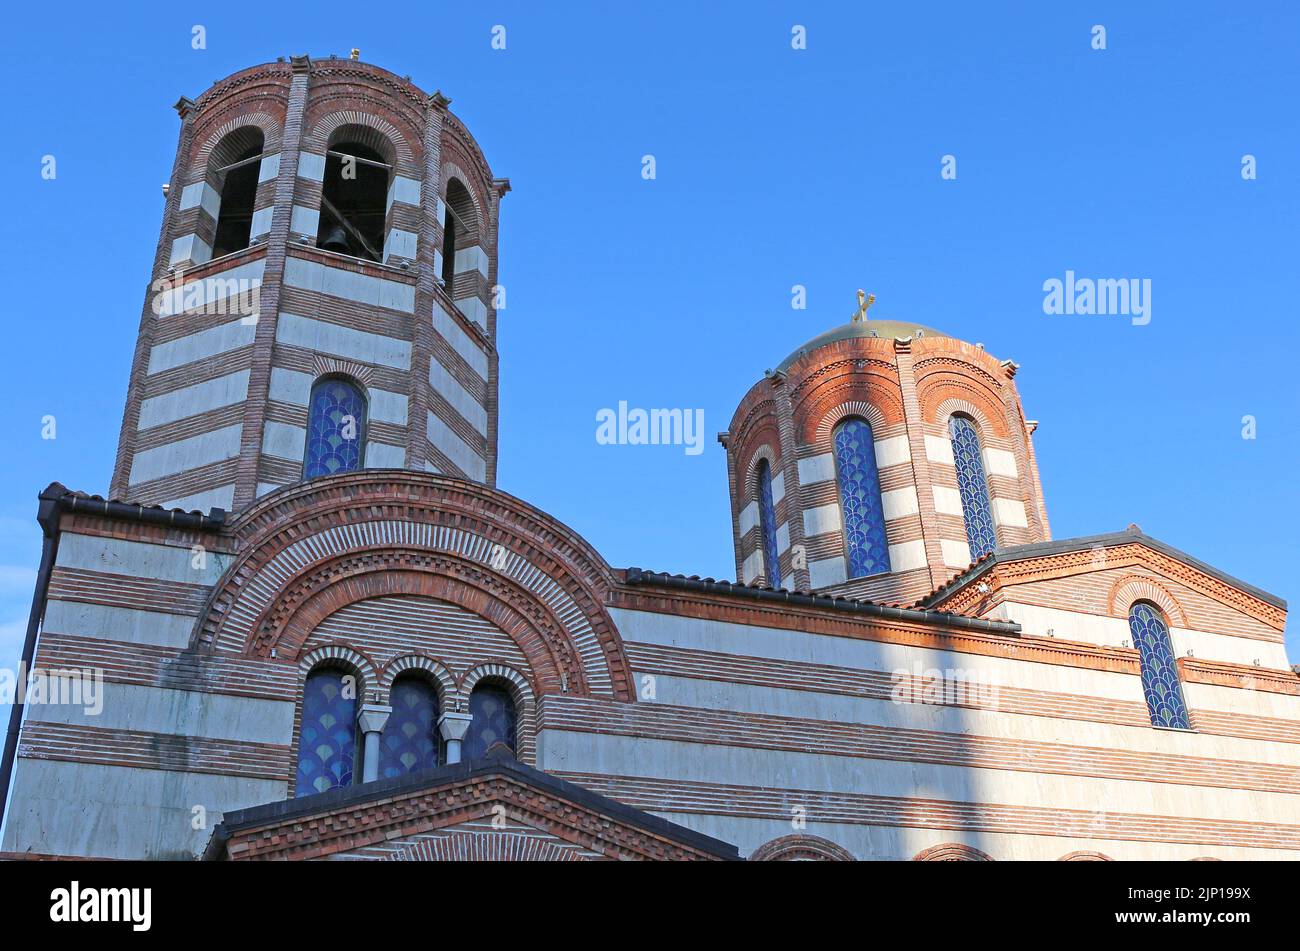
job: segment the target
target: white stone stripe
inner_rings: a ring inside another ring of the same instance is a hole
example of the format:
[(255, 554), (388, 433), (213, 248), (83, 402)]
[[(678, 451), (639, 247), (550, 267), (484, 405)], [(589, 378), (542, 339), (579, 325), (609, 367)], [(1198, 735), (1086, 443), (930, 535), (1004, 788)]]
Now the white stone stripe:
[(356, 302), (410, 313), (414, 312), (414, 286), (312, 261), (291, 257), (285, 260), (284, 280), (287, 285)]
[(481, 481), (486, 477), (486, 461), (470, 446), (456, 434), (435, 414), (431, 412), (427, 413), (429, 441), (462, 470), (471, 479)]
[(809, 486), (823, 482), (832, 481), (836, 478), (835, 461), (833, 453), (825, 453), (797, 460), (800, 485)]
[(999, 526), (1022, 527), (1028, 527), (1026, 508), (1023, 501), (996, 497), (992, 501), (992, 513), (995, 524)]
[(466, 334), (450, 315), (446, 314), (441, 307), (435, 306), (433, 310), (433, 322), (434, 328), (480, 377), (486, 380), (488, 369), (488, 358), (479, 345)]
[(140, 431), (246, 400), (250, 370), (242, 370), (143, 400), (140, 407), (138, 427)]
[(192, 362), (209, 358), (252, 343), (256, 332), (256, 324), (238, 319), (155, 346), (151, 349), (148, 373), (153, 374)]
[(1006, 450), (991, 448), (984, 448), (983, 455), (986, 473), (990, 475), (1001, 475), (1014, 478), (1018, 477), (1018, 471), (1014, 454)]
[(299, 178), (320, 182), (324, 180), (325, 156), (306, 151), (300, 151), (297, 172)]
[(265, 264), (264, 259), (259, 259), (225, 270), (218, 274), (203, 278), (160, 293), (155, 301), (158, 317), (163, 318), (201, 308), (208, 313), (230, 298), (251, 294), (252, 290), (261, 286)]
[[(189, 547), (165, 545), (86, 535), (66, 531), (60, 534), (57, 563), (61, 567), (97, 571), (146, 579), (208, 585), (215, 583), (234, 557), (213, 551), (197, 566)], [(70, 629), (60, 633), (80, 633)]]
[(221, 461), (238, 457), (240, 448), (241, 423), (136, 453), (133, 462), (129, 483), (135, 485)]
[(282, 311), (277, 324), (277, 342), (298, 346), (366, 363), (386, 366), (404, 370), (409, 369), (411, 346), (409, 342), (292, 314)]
[(487, 431), (488, 415), (486, 410), (448, 371), (435, 357), (430, 362), (429, 380), (432, 387), (463, 417), (481, 434), (486, 437)]

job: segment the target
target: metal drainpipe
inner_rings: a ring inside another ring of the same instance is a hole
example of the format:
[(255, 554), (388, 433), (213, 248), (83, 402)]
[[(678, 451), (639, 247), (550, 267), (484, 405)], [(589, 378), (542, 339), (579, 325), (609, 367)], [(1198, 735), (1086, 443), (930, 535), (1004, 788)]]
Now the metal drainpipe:
[(26, 676), (31, 670), (42, 617), (47, 586), (58, 548), (57, 526), (53, 532), (47, 529), (43, 542), (43, 551), (34, 593), (19, 671), (20, 676), (15, 683), (16, 692), (13, 704), (0, 767), (0, 831), (7, 826), (9, 792), (25, 704), (19, 699), (25, 694)]

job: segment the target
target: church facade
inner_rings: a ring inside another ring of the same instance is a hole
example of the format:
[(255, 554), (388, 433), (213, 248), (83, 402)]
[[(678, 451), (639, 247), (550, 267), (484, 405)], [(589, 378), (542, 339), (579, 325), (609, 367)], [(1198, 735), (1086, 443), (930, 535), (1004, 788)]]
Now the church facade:
[[(497, 394), (496, 306), (498, 207), (507, 190), (445, 98), (368, 63), (301, 57), (250, 68), (177, 105), (182, 127), (138, 337), (109, 498), (51, 485), (39, 495), (45, 546), (23, 660), (46, 691), (14, 706), (1, 774), (8, 810), (0, 846), (4, 858), (436, 860), (1300, 859), (1300, 678), (1284, 653), (1285, 602), (1131, 527), (1112, 533), (1054, 540), (1014, 363), (924, 325), (871, 318), (862, 295), (857, 316), (799, 347), (745, 393), (725, 434), (736, 582), (615, 567), (561, 521), (496, 488)], [(86, 684), (95, 703), (50, 702), (71, 684)]]

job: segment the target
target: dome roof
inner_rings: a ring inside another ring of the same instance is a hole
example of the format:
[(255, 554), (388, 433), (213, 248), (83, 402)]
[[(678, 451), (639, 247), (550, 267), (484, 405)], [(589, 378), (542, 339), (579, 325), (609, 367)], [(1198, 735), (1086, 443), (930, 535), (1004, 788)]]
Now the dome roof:
[(918, 332), (925, 336), (949, 337), (949, 335), (924, 325), (908, 321), (868, 319), (860, 322), (852, 321), (818, 335), (795, 350), (778, 366), (778, 370), (784, 371), (800, 357), (807, 353), (834, 342), (847, 339), (876, 337), (886, 339), (918, 336)]

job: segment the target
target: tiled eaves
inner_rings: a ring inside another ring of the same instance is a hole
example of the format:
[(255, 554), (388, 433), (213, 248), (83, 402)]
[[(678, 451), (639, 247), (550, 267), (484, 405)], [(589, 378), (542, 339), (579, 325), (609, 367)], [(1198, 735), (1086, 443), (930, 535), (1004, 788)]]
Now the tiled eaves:
[(1124, 531), (1014, 546), (983, 556), (911, 606), (918, 609), (929, 609), (966, 587), (999, 565), (1102, 547), (1103, 548), (1135, 543), (1143, 545), (1237, 589), (1284, 612), (1288, 604), (1285, 600), (1224, 572), (1176, 548), (1147, 535), (1134, 526)]
[(1022, 628), (1017, 622), (999, 619), (986, 619), (896, 604), (881, 604), (870, 601), (744, 584), (699, 577), (650, 571), (632, 566), (621, 572), (622, 579), (627, 585), (672, 588), (716, 595), (733, 596), (787, 605), (793, 608), (827, 609), (882, 619), (930, 624), (953, 628), (1008, 635), (1018, 635)]

